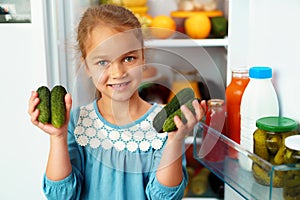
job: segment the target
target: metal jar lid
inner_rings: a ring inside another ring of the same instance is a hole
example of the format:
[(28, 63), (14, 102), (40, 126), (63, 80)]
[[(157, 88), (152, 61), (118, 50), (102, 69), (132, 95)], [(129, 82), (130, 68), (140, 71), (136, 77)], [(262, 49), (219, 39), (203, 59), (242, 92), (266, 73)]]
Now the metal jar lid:
[(289, 136), (285, 138), (285, 146), (290, 149), (293, 150), (300, 151), (300, 135), (291, 135), (293, 136)]
[(257, 128), (261, 129), (262, 130), (273, 132), (284, 132), (293, 131), (297, 129), (298, 127), (298, 125), (296, 121), (292, 119), (286, 117), (270, 116), (268, 117), (264, 117), (257, 120), (256, 123)]

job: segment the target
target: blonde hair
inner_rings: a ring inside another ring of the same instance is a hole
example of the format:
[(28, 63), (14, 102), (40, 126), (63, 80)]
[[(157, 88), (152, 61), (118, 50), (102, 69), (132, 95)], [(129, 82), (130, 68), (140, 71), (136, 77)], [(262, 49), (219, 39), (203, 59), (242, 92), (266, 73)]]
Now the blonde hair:
[(86, 59), (86, 48), (87, 42), (91, 33), (95, 27), (98, 27), (103, 25), (108, 26), (120, 32), (125, 31), (132, 29), (137, 38), (141, 43), (143, 48), (143, 38), (141, 28), (141, 24), (137, 18), (132, 12), (127, 9), (123, 7), (109, 4), (104, 4), (97, 6), (88, 8), (83, 15), (79, 24), (77, 32), (77, 49), (81, 52), (82, 58)]

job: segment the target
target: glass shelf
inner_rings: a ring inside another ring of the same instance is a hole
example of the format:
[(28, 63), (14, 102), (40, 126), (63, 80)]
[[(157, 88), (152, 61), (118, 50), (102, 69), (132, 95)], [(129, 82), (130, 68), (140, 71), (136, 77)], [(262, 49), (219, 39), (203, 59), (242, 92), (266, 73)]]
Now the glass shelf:
[[(217, 131), (200, 122), (194, 129), (194, 147), (193, 151), (195, 159), (199, 161), (203, 165), (220, 178), (234, 190), (246, 199), (268, 200), (296, 199), (300, 199), (300, 163), (296, 164), (282, 165), (273, 165), (250, 152), (244, 149), (238, 144), (228, 138)], [(288, 191), (290, 196), (294, 198), (284, 198), (283, 194)], [(250, 163), (250, 168), (245, 167), (245, 163)], [(265, 183), (263, 184), (258, 183), (258, 180), (262, 181)], [(255, 179), (253, 172), (257, 172)], [(298, 195), (295, 199), (293, 195)], [(196, 142), (200, 140), (202, 142)], [(275, 184), (280, 184), (279, 186)]]

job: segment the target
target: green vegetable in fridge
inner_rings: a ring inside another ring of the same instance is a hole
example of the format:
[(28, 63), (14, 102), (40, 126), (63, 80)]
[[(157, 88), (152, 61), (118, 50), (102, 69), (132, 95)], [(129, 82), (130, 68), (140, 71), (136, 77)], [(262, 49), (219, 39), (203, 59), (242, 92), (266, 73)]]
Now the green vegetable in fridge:
[(167, 104), (166, 104), (162, 110), (156, 115), (153, 121), (153, 126), (157, 132), (161, 133), (162, 131), (163, 133), (163, 125), (166, 119), (173, 113), (180, 108), (180, 106), (184, 104), (195, 97), (194, 91), (190, 88), (185, 88), (181, 90), (171, 99), (171, 101)]
[(38, 121), (44, 124), (49, 123), (51, 118), (50, 103), (50, 90), (45, 86), (40, 86), (37, 90), (38, 96), (40, 100), (39, 105), (38, 103), (37, 108), (40, 112), (38, 117)]
[(260, 184), (265, 185), (271, 185), (275, 187), (282, 187), (283, 179), (283, 172), (278, 171), (274, 171), (274, 173), (272, 178), (271, 180), (270, 173), (271, 169), (266, 167), (267, 166), (262, 166), (256, 163), (253, 163), (252, 167), (253, 175), (254, 179)]
[(274, 158), (274, 163), (278, 165), (283, 164), (284, 160), (285, 151), (285, 147), (283, 146), (284, 147), (280, 147), (280, 148), (277, 152)]
[[(166, 132), (175, 131), (177, 128), (174, 121), (174, 117), (175, 115), (179, 116), (183, 123), (186, 123), (187, 120), (186, 119), (182, 113), (180, 108), (178, 109), (170, 115), (168, 117), (165, 121), (163, 125), (163, 131)], [(196, 98), (192, 98), (194, 99), (190, 99), (187, 103), (183, 104), (187, 106), (189, 110), (191, 110), (194, 115), (195, 113), (195, 111), (193, 106), (192, 103), (195, 99), (199, 101), (201, 101), (200, 100)]]
[(266, 145), (269, 151), (273, 154), (274, 154), (279, 150), (282, 145), (281, 136), (279, 135), (272, 135), (268, 137), (266, 141)]
[(63, 86), (59, 85), (56, 85), (51, 91), (51, 123), (54, 127), (58, 128), (62, 126), (64, 124), (65, 120), (66, 108), (64, 98), (66, 94), (67, 93), (65, 88)]
[[(296, 154), (298, 153), (291, 151), (293, 150), (291, 150), (287, 148), (285, 151), (284, 158), (284, 163), (287, 164), (297, 163), (298, 161), (297, 156)], [(299, 172), (300, 174), (300, 171)]]
[(226, 18), (222, 16), (211, 17), (211, 32), (214, 37), (220, 38), (225, 37), (228, 33), (228, 22)]
[(266, 160), (270, 159), (269, 158), (269, 155), (268, 150), (265, 144), (266, 138), (266, 132), (262, 130), (258, 129), (254, 132), (253, 139), (254, 137), (254, 153), (260, 157)]

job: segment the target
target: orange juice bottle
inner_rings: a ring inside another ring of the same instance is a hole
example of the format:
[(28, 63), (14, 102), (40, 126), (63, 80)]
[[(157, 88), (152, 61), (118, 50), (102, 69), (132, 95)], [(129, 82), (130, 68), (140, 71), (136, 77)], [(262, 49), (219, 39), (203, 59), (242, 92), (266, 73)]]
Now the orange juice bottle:
[[(249, 78), (249, 72), (248, 68), (244, 67), (242, 67), (238, 68), (232, 69), (232, 76), (230, 84), (227, 86), (225, 94), (226, 94), (226, 110), (227, 114), (226, 118), (227, 122), (227, 136), (234, 141), (239, 144), (240, 144), (240, 106), (243, 93), (250, 79)], [(230, 154), (234, 157), (235, 157), (233, 152)]]

